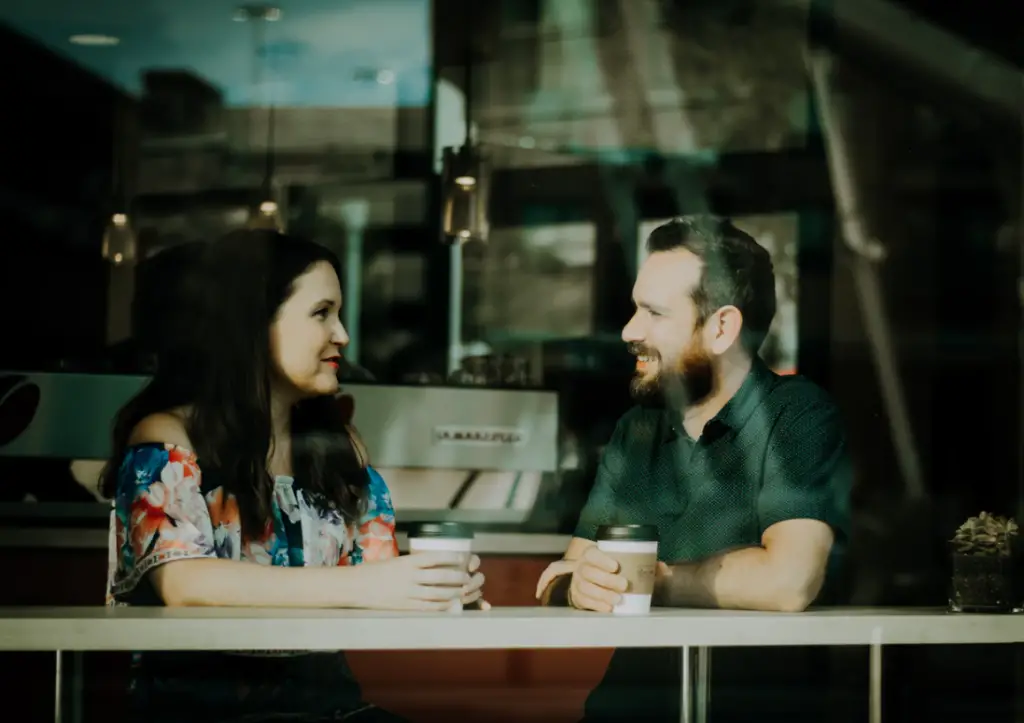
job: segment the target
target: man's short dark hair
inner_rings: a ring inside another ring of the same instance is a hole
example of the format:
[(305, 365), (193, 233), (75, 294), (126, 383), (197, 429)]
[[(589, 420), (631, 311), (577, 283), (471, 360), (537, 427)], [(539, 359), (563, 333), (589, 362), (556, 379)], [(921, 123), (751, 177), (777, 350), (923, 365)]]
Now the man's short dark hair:
[(741, 341), (750, 354), (756, 354), (764, 341), (776, 311), (775, 277), (769, 252), (750, 235), (736, 227), (730, 220), (707, 214), (678, 217), (654, 229), (647, 240), (648, 253), (685, 249), (701, 259), (703, 266), (700, 280), (692, 294), (698, 313), (698, 323), (704, 323), (715, 311), (730, 304), (740, 310), (743, 320)]

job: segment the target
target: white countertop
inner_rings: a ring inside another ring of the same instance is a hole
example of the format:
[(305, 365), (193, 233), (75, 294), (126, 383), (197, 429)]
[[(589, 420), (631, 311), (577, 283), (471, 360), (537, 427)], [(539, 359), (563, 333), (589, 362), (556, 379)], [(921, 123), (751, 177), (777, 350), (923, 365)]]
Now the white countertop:
[(1024, 643), (1024, 615), (949, 614), (939, 609), (829, 609), (792, 614), (705, 610), (656, 610), (644, 617), (613, 616), (565, 609), (511, 607), (459, 615), (374, 612), (229, 608), (143, 608), (68, 607), (62, 608), (0, 608), (0, 651), (99, 650), (287, 650), (503, 649), (520, 648), (733, 646), (1012, 643)]
[[(27, 528), (0, 528), (0, 547), (78, 549), (106, 549), (109, 542), (107, 529)], [(522, 532), (476, 532), (474, 540), (474, 551), (481, 555), (544, 556), (562, 556), (572, 538), (568, 535)], [(407, 534), (397, 534), (400, 551), (408, 551)]]

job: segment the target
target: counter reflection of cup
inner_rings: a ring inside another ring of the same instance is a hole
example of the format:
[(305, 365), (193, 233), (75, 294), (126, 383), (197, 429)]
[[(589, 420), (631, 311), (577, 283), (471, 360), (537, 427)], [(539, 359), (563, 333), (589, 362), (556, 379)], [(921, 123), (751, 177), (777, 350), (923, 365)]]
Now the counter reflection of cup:
[(598, 549), (619, 562), (619, 574), (626, 578), (628, 586), (620, 602), (613, 610), (614, 614), (629, 615), (647, 615), (650, 611), (656, 575), (658, 544), (659, 537), (657, 527), (653, 525), (606, 525), (598, 528), (596, 537)]
[[(472, 528), (465, 524), (453, 522), (431, 522), (417, 524), (408, 533), (410, 554), (441, 551), (459, 553), (460, 564), (455, 567), (462, 571), (468, 572), (474, 534)], [(449, 609), (450, 613), (460, 613), (463, 608), (460, 600), (455, 600)]]

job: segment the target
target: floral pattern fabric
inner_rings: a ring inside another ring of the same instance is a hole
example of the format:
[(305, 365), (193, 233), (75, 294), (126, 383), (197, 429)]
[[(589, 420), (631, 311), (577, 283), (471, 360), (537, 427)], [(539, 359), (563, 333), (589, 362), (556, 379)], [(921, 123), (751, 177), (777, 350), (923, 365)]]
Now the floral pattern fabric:
[(347, 525), (338, 511), (325, 510), (289, 476), (276, 477), (272, 501), (272, 520), (262, 538), (243, 541), (237, 500), (214, 481), (206, 483), (194, 452), (174, 445), (152, 443), (130, 447), (120, 467), (117, 493), (113, 505), (107, 601), (111, 604), (130, 604), (139, 583), (152, 568), (171, 560), (195, 558), (218, 558), (289, 567), (355, 565), (398, 556), (393, 505), (385, 481), (372, 467), (368, 468), (370, 484), (366, 510), (356, 525)]
[[(216, 558), (279, 566), (349, 566), (398, 556), (393, 505), (386, 484), (376, 471), (368, 467), (370, 481), (366, 510), (356, 524), (347, 525), (339, 513), (324, 509), (290, 477), (276, 477), (272, 499), (272, 518), (261, 538), (243, 541), (238, 503), (217, 481), (217, 470), (202, 470), (194, 452), (170, 444), (151, 444), (131, 446), (122, 462), (111, 516), (107, 600), (110, 605), (163, 605), (162, 601), (145, 577), (150, 570), (173, 559)], [(294, 723), (358, 720), (400, 722), (398, 718), (361, 700), (361, 692), (342, 652), (264, 651), (156, 651), (133, 654), (128, 723)]]

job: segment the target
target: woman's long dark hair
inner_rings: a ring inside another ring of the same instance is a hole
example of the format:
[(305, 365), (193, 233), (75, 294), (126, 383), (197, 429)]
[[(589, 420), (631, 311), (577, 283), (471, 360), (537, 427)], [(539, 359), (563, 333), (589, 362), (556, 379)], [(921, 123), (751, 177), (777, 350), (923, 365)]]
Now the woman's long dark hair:
[[(150, 383), (122, 408), (114, 423), (111, 459), (102, 475), (102, 492), (111, 498), (116, 492), (118, 474), (133, 428), (148, 415), (183, 408), (190, 410), (184, 424), (202, 469), (216, 470), (217, 480), (237, 501), (246, 538), (261, 538), (271, 520), (272, 480), (266, 468), (272, 440), (270, 327), (280, 306), (292, 295), (294, 281), (317, 263), (326, 262), (342, 277), (337, 259), (330, 251), (314, 243), (269, 231), (239, 230), (205, 246), (179, 278), (165, 279), (168, 303), (175, 307), (162, 318), (174, 318), (167, 337), (156, 342), (157, 370)], [(296, 484), (309, 492), (313, 502), (324, 509), (336, 509), (351, 523), (364, 511), (369, 475), (353, 445), (340, 407), (331, 395), (301, 400), (292, 410), (292, 455)]]

